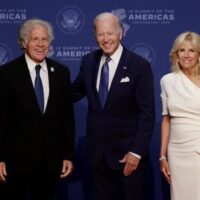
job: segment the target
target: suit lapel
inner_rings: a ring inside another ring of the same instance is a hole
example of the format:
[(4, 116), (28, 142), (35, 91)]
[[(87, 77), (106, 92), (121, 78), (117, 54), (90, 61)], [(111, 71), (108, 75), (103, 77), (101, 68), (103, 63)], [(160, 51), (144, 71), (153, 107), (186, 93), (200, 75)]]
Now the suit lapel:
[(101, 106), (99, 100), (98, 92), (96, 88), (97, 78), (99, 67), (102, 54), (102, 51), (98, 51), (96, 55), (95, 54), (92, 66), (92, 73), (91, 73), (93, 78), (92, 79), (92, 87), (94, 95), (98, 105), (99, 105), (99, 108), (101, 108)]
[(107, 98), (105, 103), (105, 107), (107, 107), (109, 104), (109, 102), (112, 102), (112, 98), (114, 98), (115, 91), (116, 92), (120, 92), (118, 87), (118, 84), (120, 84), (121, 79), (126, 76), (128, 67), (128, 64), (127, 59), (128, 61), (127, 52), (125, 48), (124, 48), (118, 65), (114, 76), (109, 90)]
[[(115, 92), (119, 92), (118, 89), (118, 84), (120, 84), (121, 79), (126, 76), (128, 67), (128, 54), (126, 48), (124, 47), (122, 54), (114, 76), (108, 94), (105, 104), (104, 109), (108, 106), (111, 101), (112, 103), (112, 98), (115, 98)], [(92, 73), (90, 74), (93, 74), (93, 80), (92, 78), (93, 83), (92, 84), (95, 97), (100, 109), (102, 109), (100, 104), (99, 99), (98, 92), (96, 88), (96, 84), (99, 67), (102, 54), (102, 51), (98, 51), (96, 55), (95, 54), (94, 59), (91, 66)]]
[(48, 98), (46, 107), (44, 115), (45, 114), (48, 112), (48, 111), (52, 101), (52, 96), (53, 98), (56, 84), (55, 72), (54, 74), (55, 70), (55, 66), (52, 65), (49, 59), (46, 59), (48, 73), (49, 85), (49, 96)]
[(25, 56), (21, 56), (17, 62), (16, 67), (15, 73), (16, 81), (16, 87), (18, 87), (18, 93), (22, 95), (25, 100), (25, 101), (29, 103), (33, 109), (38, 111), (40, 113), (39, 107), (37, 101), (35, 94), (34, 87), (31, 78), (30, 74), (25, 58)]

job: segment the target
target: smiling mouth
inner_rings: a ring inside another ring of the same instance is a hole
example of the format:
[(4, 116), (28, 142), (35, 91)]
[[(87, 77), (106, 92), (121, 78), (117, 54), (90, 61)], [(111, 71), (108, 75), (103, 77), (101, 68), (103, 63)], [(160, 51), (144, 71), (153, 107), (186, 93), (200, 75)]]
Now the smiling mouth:
[(39, 54), (44, 54), (46, 52), (43, 50), (36, 50), (36, 53)]

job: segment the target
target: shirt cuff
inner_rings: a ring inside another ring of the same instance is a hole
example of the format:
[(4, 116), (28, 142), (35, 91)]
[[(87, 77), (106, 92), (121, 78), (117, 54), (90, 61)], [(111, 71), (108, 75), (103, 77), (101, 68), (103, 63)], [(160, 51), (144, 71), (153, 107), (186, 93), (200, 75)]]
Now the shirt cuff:
[(141, 156), (132, 152), (128, 152), (131, 154), (140, 159), (141, 159)]

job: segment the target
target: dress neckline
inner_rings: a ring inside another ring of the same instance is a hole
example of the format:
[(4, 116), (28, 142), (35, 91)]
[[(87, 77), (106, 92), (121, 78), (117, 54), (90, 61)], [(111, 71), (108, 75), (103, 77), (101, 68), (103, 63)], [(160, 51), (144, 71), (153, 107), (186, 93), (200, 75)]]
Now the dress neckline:
[(196, 84), (190, 79), (180, 70), (180, 74), (187, 80), (188, 80), (188, 83), (189, 81), (191, 85), (192, 85), (199, 90), (200, 90), (200, 86), (199, 86)]

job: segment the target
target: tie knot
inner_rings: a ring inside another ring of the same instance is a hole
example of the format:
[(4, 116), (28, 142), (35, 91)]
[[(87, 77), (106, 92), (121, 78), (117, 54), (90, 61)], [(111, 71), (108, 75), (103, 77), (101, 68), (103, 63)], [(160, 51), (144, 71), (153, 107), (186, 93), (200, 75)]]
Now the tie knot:
[(36, 71), (36, 73), (37, 75), (40, 71), (41, 67), (41, 65), (36, 65), (35, 69)]
[(108, 55), (105, 60), (105, 63), (109, 63), (109, 62), (111, 59)]

